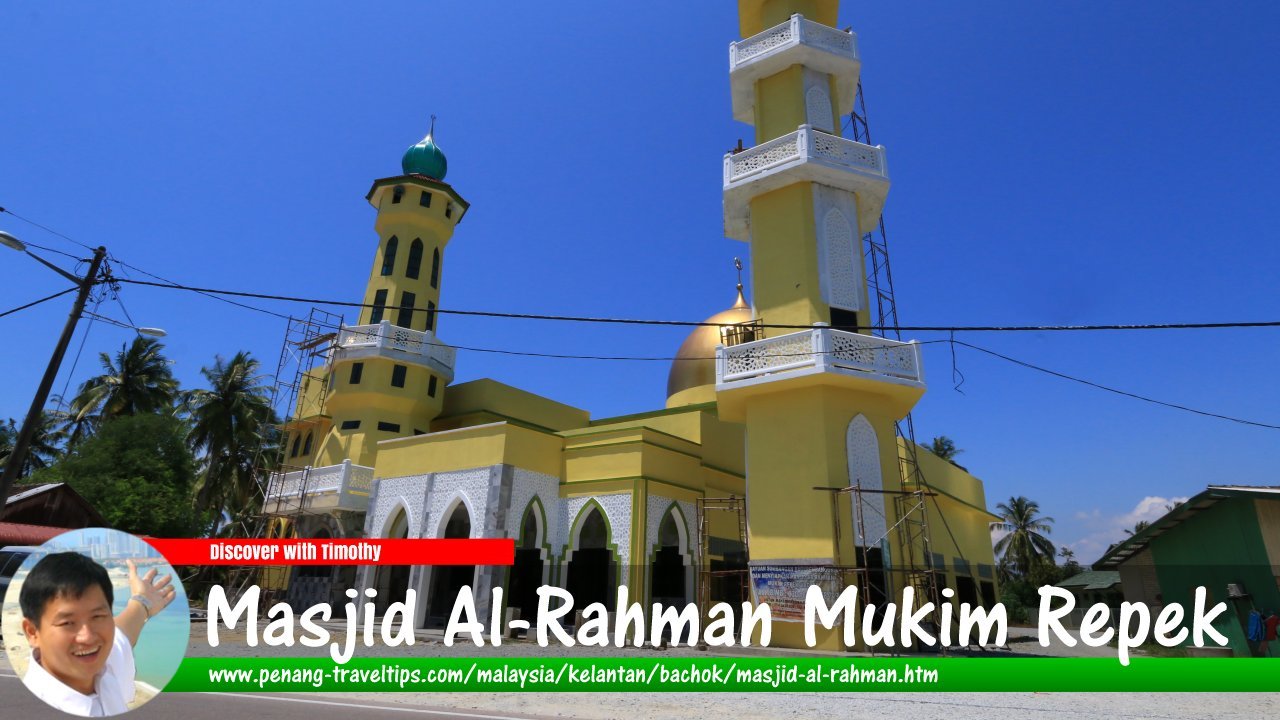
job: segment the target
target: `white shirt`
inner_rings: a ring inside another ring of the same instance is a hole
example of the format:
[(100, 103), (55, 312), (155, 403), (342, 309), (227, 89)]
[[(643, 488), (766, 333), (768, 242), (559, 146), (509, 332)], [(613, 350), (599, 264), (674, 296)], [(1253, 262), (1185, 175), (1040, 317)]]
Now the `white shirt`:
[(53, 707), (69, 714), (86, 717), (101, 717), (121, 714), (128, 710), (128, 703), (134, 700), (136, 668), (132, 646), (124, 632), (115, 628), (113, 644), (104, 668), (95, 678), (95, 694), (87, 695), (77, 692), (53, 676), (40, 665), (34, 651), (22, 682), (34, 695)]

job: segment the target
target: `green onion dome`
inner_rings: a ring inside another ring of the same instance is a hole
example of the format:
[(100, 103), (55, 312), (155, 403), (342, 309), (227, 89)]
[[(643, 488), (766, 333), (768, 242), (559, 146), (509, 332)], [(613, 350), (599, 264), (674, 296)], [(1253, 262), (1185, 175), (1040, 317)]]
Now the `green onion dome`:
[(434, 126), (433, 116), (432, 128), (423, 140), (412, 146), (406, 151), (402, 159), (402, 167), (405, 174), (415, 174), (427, 176), (439, 180), (443, 180), (447, 171), (447, 160), (444, 154), (434, 142), (433, 138)]

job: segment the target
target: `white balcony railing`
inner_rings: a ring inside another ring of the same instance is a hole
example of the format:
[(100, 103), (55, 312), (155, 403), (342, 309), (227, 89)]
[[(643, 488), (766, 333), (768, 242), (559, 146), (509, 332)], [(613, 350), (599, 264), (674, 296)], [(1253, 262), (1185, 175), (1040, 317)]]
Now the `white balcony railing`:
[(300, 508), (313, 505), (319, 498), (336, 497), (334, 509), (366, 511), (374, 477), (374, 468), (354, 465), (348, 460), (339, 465), (320, 467), (309, 467), (294, 472), (272, 474), (266, 497), (268, 504), (275, 503), (278, 508), (292, 504)]
[(456, 359), (456, 350), (438, 341), (433, 333), (413, 330), (392, 325), (387, 320), (378, 324), (351, 326), (345, 326), (339, 331), (336, 345), (338, 353), (366, 350), (378, 353), (389, 351), (407, 354), (427, 361), (451, 377)]
[(757, 86), (759, 81), (797, 65), (828, 76), (834, 83), (835, 95), (831, 100), (839, 116), (852, 112), (860, 70), (860, 64), (855, 35), (794, 14), (789, 20), (751, 37), (730, 45), (730, 79), (733, 113), (735, 120), (754, 124)]
[(924, 379), (919, 345), (914, 342), (904, 342), (823, 327), (717, 349), (717, 384), (724, 384), (759, 378), (767, 375), (802, 369), (849, 371), (878, 375), (896, 381), (923, 385)]
[(724, 185), (726, 189), (789, 163), (813, 161), (888, 180), (884, 146), (870, 146), (817, 130), (808, 125), (803, 125), (796, 131), (735, 154), (726, 154), (724, 161)]
[(746, 39), (730, 44), (730, 72), (744, 64), (781, 49), (798, 45), (805, 45), (857, 61), (856, 36), (850, 32), (845, 32), (820, 23), (808, 20), (797, 14), (792, 16), (789, 20)]
[(870, 146), (815, 129), (809, 125), (801, 125), (797, 130), (741, 152), (725, 154), (723, 164), (725, 233), (729, 237), (744, 241), (750, 241), (750, 200), (758, 196), (797, 182), (813, 182), (854, 193), (857, 197), (859, 235), (870, 230), (877, 223), (890, 184), (883, 146)]

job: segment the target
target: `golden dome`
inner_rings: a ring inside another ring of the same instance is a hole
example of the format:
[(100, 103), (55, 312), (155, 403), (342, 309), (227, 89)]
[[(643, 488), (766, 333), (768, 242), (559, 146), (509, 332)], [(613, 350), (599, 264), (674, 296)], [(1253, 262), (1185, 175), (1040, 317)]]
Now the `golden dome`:
[(712, 401), (715, 401), (715, 350), (722, 343), (719, 325), (748, 322), (753, 319), (753, 311), (745, 300), (740, 286), (736, 301), (732, 307), (708, 318), (703, 322), (717, 324), (698, 326), (689, 334), (680, 347), (672, 364), (668, 377), (667, 408)]

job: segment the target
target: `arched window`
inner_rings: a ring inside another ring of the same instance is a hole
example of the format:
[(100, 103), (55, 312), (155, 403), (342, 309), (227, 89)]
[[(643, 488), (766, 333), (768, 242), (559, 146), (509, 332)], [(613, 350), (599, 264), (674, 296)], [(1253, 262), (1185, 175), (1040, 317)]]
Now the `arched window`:
[(420, 275), (420, 269), (422, 261), (423, 249), (423, 244), (420, 239), (416, 239), (411, 243), (406, 271), (406, 277), (410, 279), (418, 279)]
[(658, 535), (658, 544), (662, 547), (672, 547), (679, 550), (680, 543), (679, 530), (676, 523), (676, 518), (674, 512), (668, 512), (660, 524)]
[(398, 238), (394, 235), (387, 241), (382, 264), (381, 275), (388, 276), (392, 274), (394, 268), (395, 260), (398, 244)]
[(584, 520), (580, 528), (578, 545), (579, 549), (600, 549), (608, 547), (609, 533), (605, 520), (598, 507), (590, 509), (589, 515)]
[(433, 261), (430, 279), (431, 288), (438, 288), (440, 270), (441, 258), (440, 253), (438, 248), (433, 250)]
[(531, 502), (522, 521), (522, 530), (519, 544), (519, 548), (524, 549), (536, 549), (539, 547), (538, 542), (538, 516)]
[(311, 454), (313, 442), (313, 433), (308, 431), (303, 447), (302, 454), (305, 456), (309, 456)]
[(294, 435), (293, 441), (291, 446), (290, 457), (297, 457), (299, 453), (299, 449), (301, 440), (302, 439), (301, 434)]

